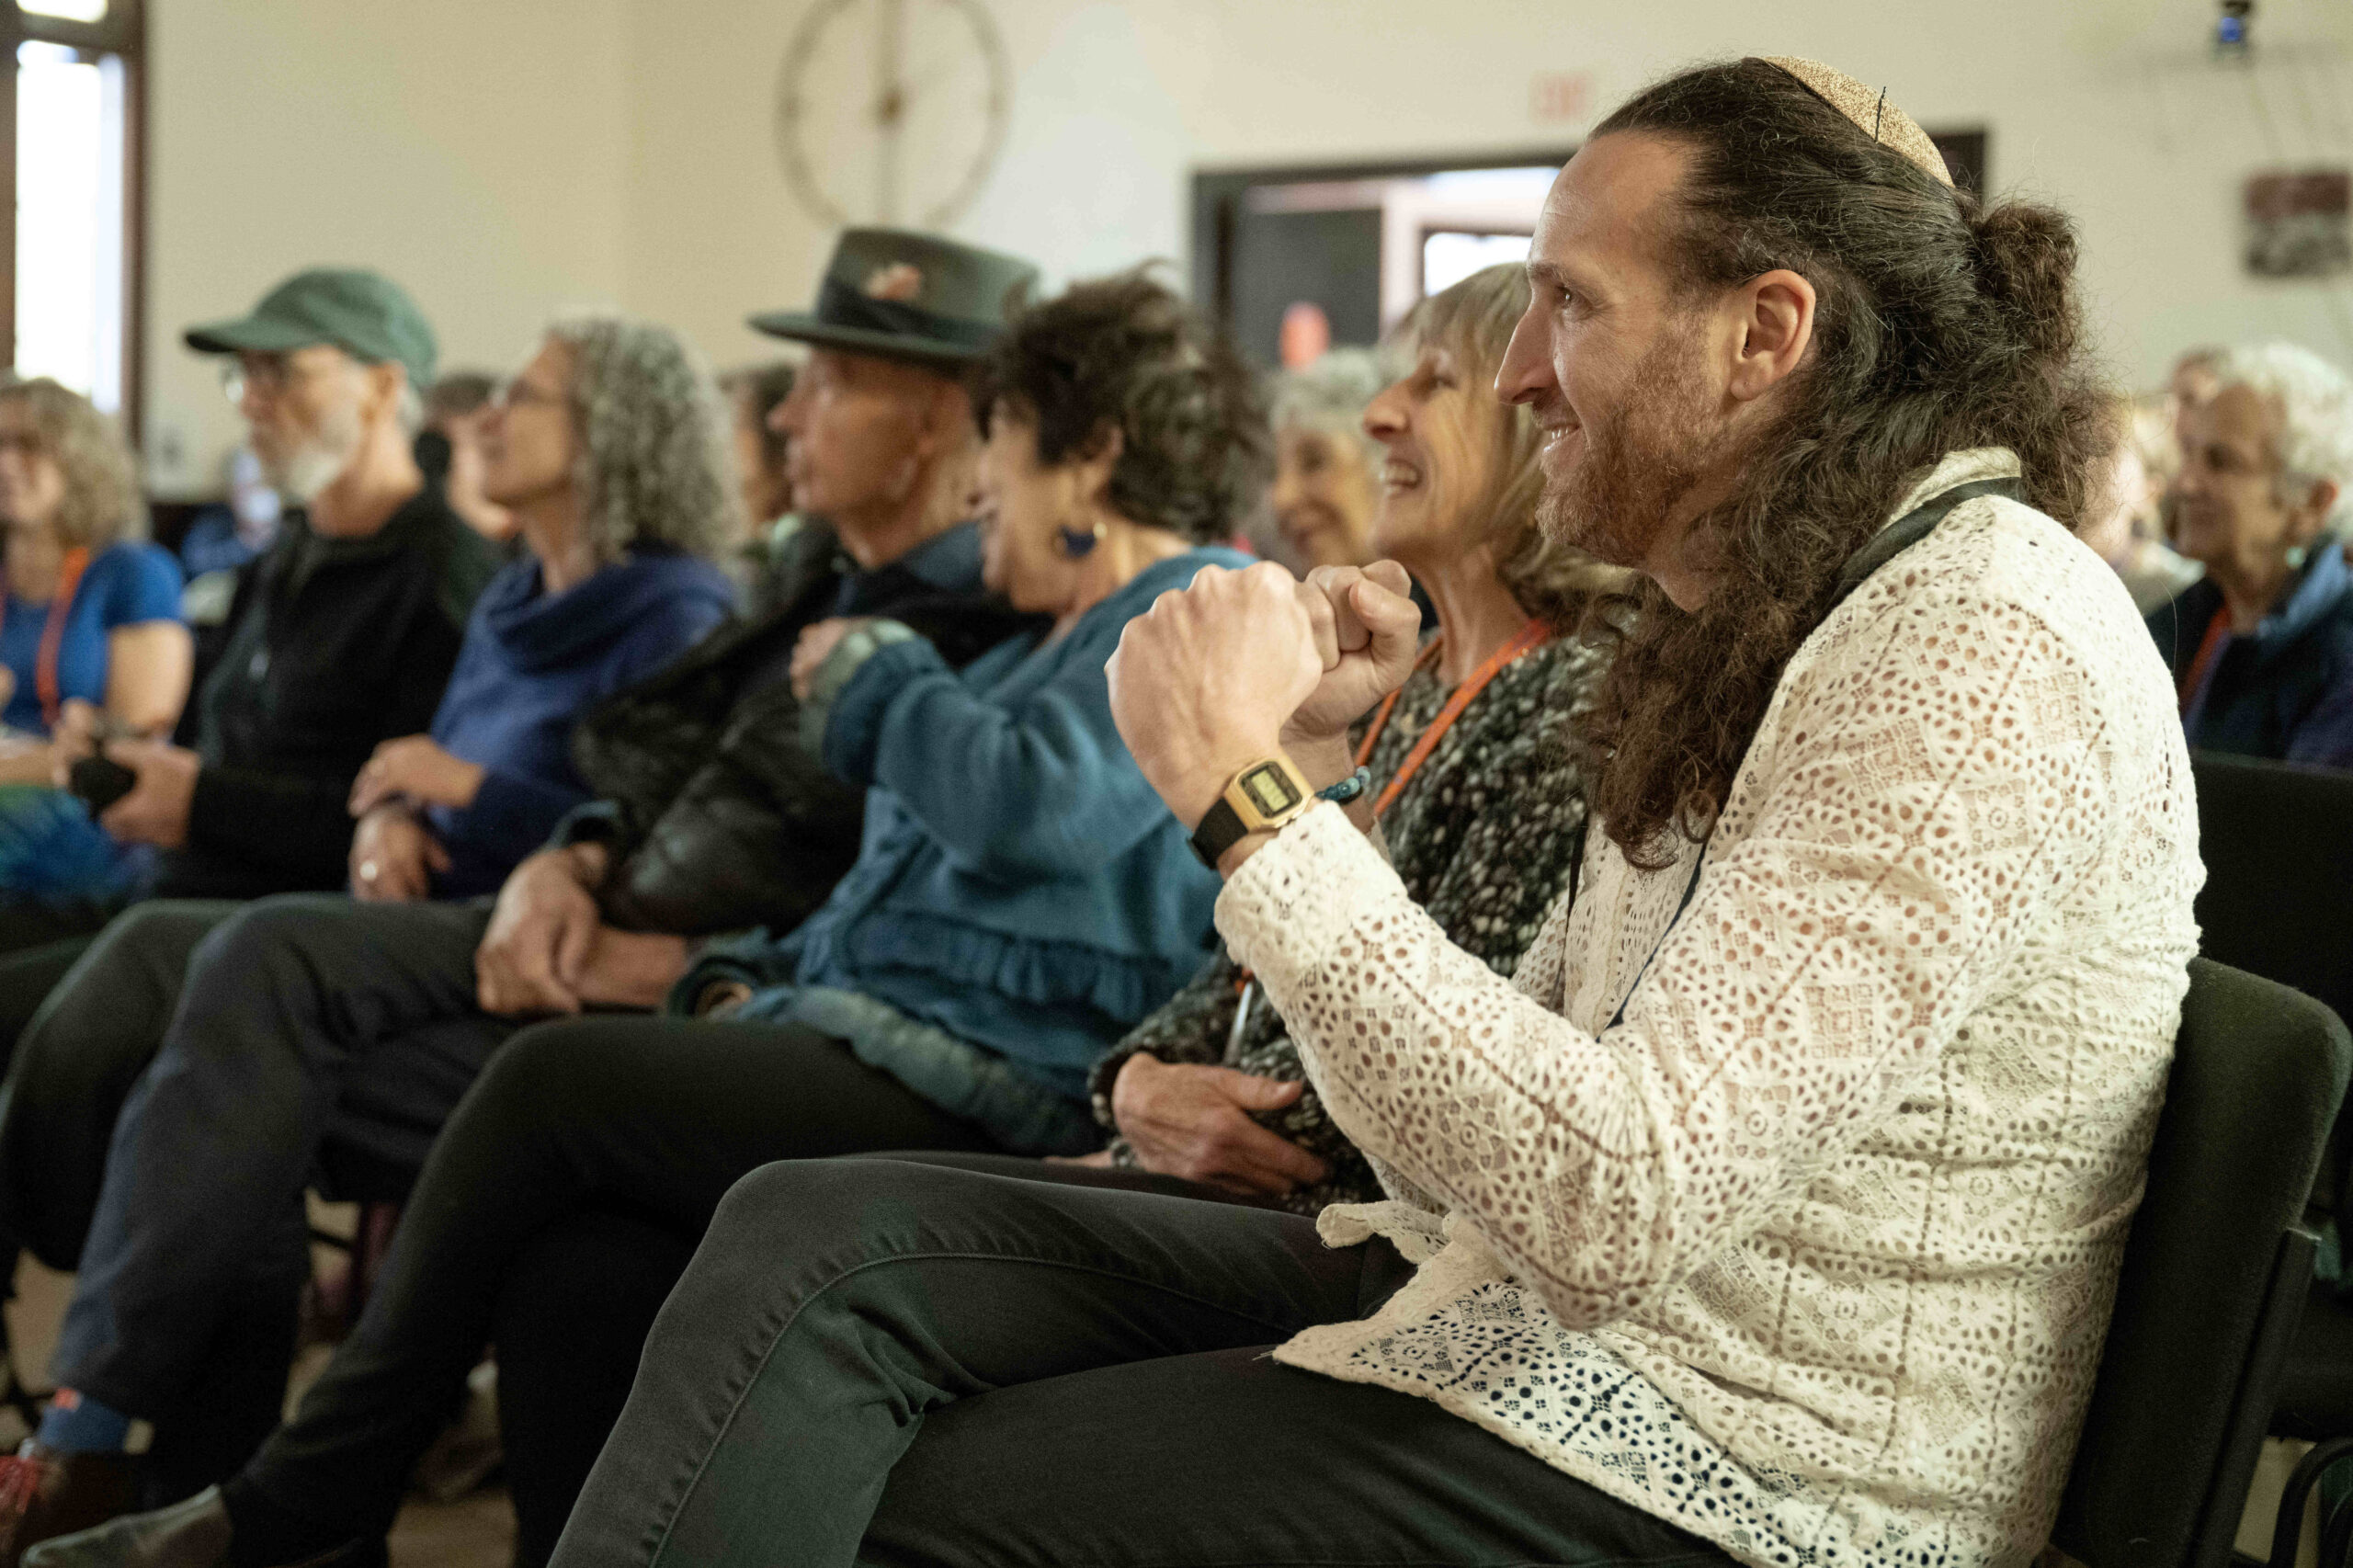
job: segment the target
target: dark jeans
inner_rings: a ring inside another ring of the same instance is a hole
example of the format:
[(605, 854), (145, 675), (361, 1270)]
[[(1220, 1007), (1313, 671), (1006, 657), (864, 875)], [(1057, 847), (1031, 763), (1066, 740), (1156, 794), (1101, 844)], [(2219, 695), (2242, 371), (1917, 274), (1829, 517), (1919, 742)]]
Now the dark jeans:
[(647, 1334), (661, 1307), (693, 1256), (701, 1230), (662, 1224), (619, 1210), (598, 1207), (578, 1210), (542, 1231), (518, 1252), (498, 1301), (492, 1335), (496, 1347), (499, 1412), (506, 1478), (517, 1521), (515, 1568), (538, 1568), (546, 1562), (630, 1391)]
[(0, 1073), (6, 1073), (18, 1040), (51, 991), (106, 926), (112, 914), (111, 907), (85, 903), (55, 906), (30, 904), (0, 907)]
[[(586, 1208), (617, 1210), (681, 1236), (698, 1236), (730, 1186), (769, 1161), (905, 1148), (985, 1150), (985, 1136), (854, 1058), (844, 1045), (801, 1027), (635, 1017), (574, 1019), (538, 1026), (508, 1042), (453, 1116), (417, 1183), (359, 1323), (299, 1408), (228, 1490), (232, 1515), (248, 1548), (267, 1540), (264, 1561), (291, 1561), (388, 1529), (416, 1458), (432, 1440), (495, 1326), (503, 1292), (521, 1259), (555, 1226)], [(590, 1335), (597, 1355), (635, 1363), (635, 1327)], [(667, 1284), (638, 1277), (623, 1296), (642, 1303)], [(597, 1376), (622, 1384), (609, 1358)]]
[(120, 905), (78, 901), (57, 904), (16, 902), (0, 906), (0, 954), (11, 954), (57, 941), (94, 936), (106, 926)]
[[(544, 1231), (517, 1256), (498, 1305), (494, 1336), (506, 1477), (517, 1523), (517, 1568), (537, 1568), (547, 1562), (631, 1388), (647, 1333), (695, 1251), (703, 1228), (663, 1225), (616, 1210), (595, 1208), (579, 1210)], [(1140, 1171), (1059, 1165), (1007, 1154), (894, 1152), (877, 1158), (907, 1159), (1022, 1177), (1237, 1201), (1211, 1187)]]
[(160, 901), (139, 905), (117, 918), (74, 959), (71, 942), (19, 952), (0, 962), (0, 986), (14, 984), (28, 994), (36, 985), (46, 994), (21, 1035), (0, 1107), (0, 1214), (12, 1236), (51, 1269), (78, 1270), (121, 1107), (155, 1055), (176, 1008), (192, 953), (215, 928), (244, 906), (229, 902)]
[(558, 1568), (611, 1564), (1724, 1564), (1723, 1554), (1693, 1536), (1601, 1494), (1432, 1403), (1277, 1366), (1267, 1350), (1306, 1326), (1363, 1317), (1405, 1282), (1412, 1270), (1387, 1243), (1327, 1250), (1310, 1221), (1289, 1213), (886, 1161), (829, 1161), (767, 1166), (732, 1190), (650, 1337), (634, 1389), (554, 1555)]
[[(156, 1424), (156, 1471), (169, 1492), (232, 1472), (275, 1424), (309, 1255), (301, 1195), (329, 1142), (357, 1150), (373, 1170), (415, 1170), (440, 1124), (512, 1025), (475, 1010), (472, 957), (488, 915), (480, 905), (367, 905), (332, 895), (287, 895), (233, 908), (186, 957), (177, 1009), (116, 1119), (54, 1366), (58, 1381)], [(191, 929), (220, 906), (149, 903), (127, 917), (79, 967), (28, 1039), (18, 1087), (37, 1063), (32, 1040), (74, 1017), (89, 1032), (58, 1040), (61, 1061), (83, 1044), (108, 1062), (136, 1055), (135, 1020), (109, 1013), (113, 984), (138, 983), (142, 998), (162, 995)], [(181, 1442), (175, 1428), (201, 1413), (202, 1445)], [(16, 1119), (29, 1136), (35, 1117)]]

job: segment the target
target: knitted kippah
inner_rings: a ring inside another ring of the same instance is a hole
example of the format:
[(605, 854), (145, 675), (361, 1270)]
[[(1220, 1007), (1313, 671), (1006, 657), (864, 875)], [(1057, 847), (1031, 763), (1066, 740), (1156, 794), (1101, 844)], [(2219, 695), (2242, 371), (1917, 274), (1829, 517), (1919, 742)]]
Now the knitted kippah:
[(1759, 57), (1790, 74), (1878, 142), (1915, 164), (1949, 187), (1953, 183), (1950, 173), (1932, 141), (1906, 114), (1887, 99), (1885, 89), (1876, 89), (1817, 62), (1793, 57)]

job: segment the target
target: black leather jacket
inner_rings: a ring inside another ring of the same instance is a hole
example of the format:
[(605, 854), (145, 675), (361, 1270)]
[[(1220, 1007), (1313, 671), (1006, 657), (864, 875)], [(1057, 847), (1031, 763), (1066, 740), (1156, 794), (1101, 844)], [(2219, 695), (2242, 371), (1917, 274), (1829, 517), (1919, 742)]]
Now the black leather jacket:
[(944, 540), (912, 569), (904, 562), (859, 574), (824, 524), (810, 522), (792, 537), (753, 597), (767, 611), (722, 628), (659, 675), (596, 706), (575, 730), (573, 755), (584, 777), (602, 799), (568, 820), (561, 840), (604, 839), (612, 866), (599, 897), (606, 919), (624, 928), (696, 937), (763, 926), (779, 934), (794, 927), (824, 900), (859, 852), (864, 792), (829, 774), (798, 742), (798, 706), (786, 677), (791, 650), (803, 628), (840, 610), (847, 583), (855, 614), (884, 615), (912, 626), (958, 668), (1005, 638), (1036, 625), (983, 590), (970, 540)]

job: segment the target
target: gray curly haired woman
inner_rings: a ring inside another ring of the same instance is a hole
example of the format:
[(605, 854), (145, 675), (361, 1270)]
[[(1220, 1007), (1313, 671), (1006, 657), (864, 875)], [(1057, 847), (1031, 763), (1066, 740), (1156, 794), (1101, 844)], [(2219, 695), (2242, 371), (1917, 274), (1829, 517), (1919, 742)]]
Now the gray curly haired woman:
[[(448, 896), (453, 879), (490, 889), (545, 833), (585, 790), (568, 761), (570, 724), (589, 703), (666, 663), (725, 616), (733, 597), (729, 582), (710, 562), (737, 533), (742, 506), (731, 475), (729, 417), (712, 376), (676, 335), (659, 325), (612, 316), (578, 316), (551, 324), (536, 355), (499, 390), (481, 430), (483, 497), (510, 511), (526, 553), (483, 592), (432, 733), (385, 742), (362, 769), (353, 790), (352, 892), (363, 901)], [(525, 813), (538, 836), (512, 833), (513, 809), (474, 811), (498, 767), (480, 753), (530, 753), (522, 767), (561, 786), (534, 791), (545, 809)], [(457, 846), (475, 816), (503, 824), (470, 875)]]
[(585, 315), (558, 320), (548, 328), (545, 343), (563, 358), (569, 406), (578, 439), (571, 480), (579, 492), (585, 544), (597, 565), (615, 564), (641, 544), (653, 543), (706, 558), (716, 556), (743, 531), (741, 497), (726, 477), (733, 471), (728, 405), (700, 357), (665, 326), (616, 316)]

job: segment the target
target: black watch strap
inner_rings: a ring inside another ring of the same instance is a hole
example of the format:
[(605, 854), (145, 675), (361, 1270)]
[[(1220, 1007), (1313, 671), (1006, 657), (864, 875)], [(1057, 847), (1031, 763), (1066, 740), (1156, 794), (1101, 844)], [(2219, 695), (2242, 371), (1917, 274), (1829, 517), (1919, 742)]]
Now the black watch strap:
[(1217, 869), (1223, 854), (1247, 834), (1239, 813), (1222, 795), (1212, 805), (1198, 825), (1190, 839), (1192, 850), (1205, 866), (1213, 870)]

